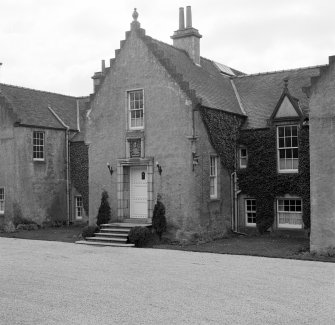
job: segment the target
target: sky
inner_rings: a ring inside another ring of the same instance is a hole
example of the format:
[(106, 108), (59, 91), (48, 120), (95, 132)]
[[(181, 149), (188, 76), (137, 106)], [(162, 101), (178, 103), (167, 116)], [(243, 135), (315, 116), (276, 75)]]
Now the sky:
[(327, 64), (329, 56), (335, 55), (335, 21), (334, 16), (335, 0), (189, 0), (185, 1), (171, 0), (0, 0), (0, 82), (25, 87), (76, 96), (85, 96), (92, 93), (93, 83), (91, 78), (94, 72), (101, 70), (101, 60), (114, 58), (114, 50), (120, 48), (120, 41), (125, 39), (125, 32), (130, 29), (133, 9), (137, 8), (139, 15), (138, 20), (149, 36), (167, 43), (172, 44), (170, 37), (178, 27), (179, 7), (191, 6), (193, 26), (203, 36), (201, 40), (201, 56), (219, 62), (246, 73), (256, 73)]

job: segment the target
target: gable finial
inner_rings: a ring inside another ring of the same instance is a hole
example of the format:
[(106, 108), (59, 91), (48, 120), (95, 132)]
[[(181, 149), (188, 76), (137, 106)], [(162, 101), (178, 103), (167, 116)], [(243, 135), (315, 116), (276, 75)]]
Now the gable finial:
[(139, 15), (136, 8), (134, 8), (134, 12), (133, 12), (132, 16), (135, 22), (136, 20), (137, 22), (137, 19)]
[(285, 77), (283, 81), (284, 81), (284, 90), (288, 90), (288, 86), (289, 78), (287, 77)]

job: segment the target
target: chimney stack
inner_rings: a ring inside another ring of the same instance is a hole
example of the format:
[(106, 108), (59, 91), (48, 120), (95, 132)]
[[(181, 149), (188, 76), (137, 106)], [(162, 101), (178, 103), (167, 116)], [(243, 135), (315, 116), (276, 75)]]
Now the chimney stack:
[(186, 29), (185, 27), (184, 12), (184, 8), (179, 8), (179, 28), (171, 37), (173, 40), (173, 46), (186, 51), (195, 64), (200, 65), (200, 38), (203, 36), (199, 34), (198, 30), (192, 27), (192, 17), (191, 6), (186, 6)]

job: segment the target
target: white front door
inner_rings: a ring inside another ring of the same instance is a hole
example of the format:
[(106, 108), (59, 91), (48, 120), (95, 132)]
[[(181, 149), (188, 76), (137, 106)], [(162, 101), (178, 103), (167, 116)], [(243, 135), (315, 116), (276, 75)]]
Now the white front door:
[(139, 166), (137, 167), (131, 167), (130, 170), (130, 218), (148, 218), (148, 200), (147, 177), (147, 166)]

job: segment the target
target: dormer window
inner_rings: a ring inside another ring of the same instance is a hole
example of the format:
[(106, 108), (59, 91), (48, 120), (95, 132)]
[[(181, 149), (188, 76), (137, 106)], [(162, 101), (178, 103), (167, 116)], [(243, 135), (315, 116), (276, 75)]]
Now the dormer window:
[(144, 127), (144, 107), (143, 94), (143, 90), (137, 90), (133, 91), (129, 91), (128, 94), (128, 117), (129, 129), (143, 129)]
[(277, 126), (277, 144), (278, 166), (278, 171), (282, 173), (293, 173), (298, 172), (298, 163), (299, 159), (298, 154), (298, 125), (287, 125), (283, 126)]

